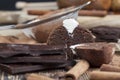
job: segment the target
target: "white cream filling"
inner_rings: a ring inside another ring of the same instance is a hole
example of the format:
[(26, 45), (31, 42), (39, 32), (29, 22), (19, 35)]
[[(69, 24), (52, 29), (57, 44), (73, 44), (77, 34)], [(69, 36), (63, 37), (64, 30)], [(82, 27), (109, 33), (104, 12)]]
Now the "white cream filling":
[(65, 19), (63, 22), (63, 27), (65, 27), (68, 32), (69, 36), (73, 37), (74, 34), (72, 34), (74, 30), (79, 24), (76, 20), (71, 18), (72, 19)]

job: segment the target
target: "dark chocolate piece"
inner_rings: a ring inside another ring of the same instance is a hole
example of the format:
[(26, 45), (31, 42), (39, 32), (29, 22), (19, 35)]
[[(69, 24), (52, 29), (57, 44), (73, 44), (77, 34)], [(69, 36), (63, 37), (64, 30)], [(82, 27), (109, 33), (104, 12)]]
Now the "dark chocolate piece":
[(109, 42), (118, 42), (118, 40), (120, 37), (120, 28), (115, 27), (103, 26), (97, 26), (99, 27), (95, 27), (90, 29), (92, 33), (96, 36), (96, 41), (99, 42), (106, 42), (104, 41)]
[[(35, 57), (45, 55), (56, 55), (65, 54), (65, 52), (57, 50), (58, 51), (54, 50), (56, 51), (31, 51), (27, 52), (29, 51), (24, 52), (18, 51), (11, 51), (7, 50), (5, 51), (1, 51), (0, 53), (0, 57), (5, 58), (6, 58), (19, 55), (25, 55), (26, 57), (26, 55)], [(8, 51), (9, 51), (9, 52), (8, 53)]]
[(38, 63), (49, 64), (53, 63), (56, 64), (54, 63), (59, 64), (64, 63), (68, 60), (67, 59), (65, 55), (52, 55), (50, 56), (45, 56), (33, 57), (27, 56), (23, 57), (25, 56), (21, 57), (16, 57), (4, 58), (0, 58), (0, 63)]
[(1, 70), (11, 74), (15, 74), (22, 73), (30, 72), (44, 70), (52, 69), (56, 69), (65, 68), (66, 67), (75, 65), (77, 63), (74, 61), (69, 61), (63, 64), (57, 65), (38, 65), (40, 64), (35, 65), (34, 63), (34, 65), (28, 64), (30, 65), (24, 64), (20, 64), (22, 65), (19, 64), (14, 65), (16, 64), (0, 64), (0, 68)]
[(63, 45), (60, 45), (56, 46), (58, 45), (54, 46), (42, 45), (33, 45), (29, 44), (31, 45), (27, 44), (10, 44), (0, 43), (0, 57), (7, 58), (5, 57), (10, 57), (16, 55), (20, 55), (20, 54), (24, 55), (22, 54), (35, 56), (44, 55), (51, 55), (64, 54), (67, 47)]

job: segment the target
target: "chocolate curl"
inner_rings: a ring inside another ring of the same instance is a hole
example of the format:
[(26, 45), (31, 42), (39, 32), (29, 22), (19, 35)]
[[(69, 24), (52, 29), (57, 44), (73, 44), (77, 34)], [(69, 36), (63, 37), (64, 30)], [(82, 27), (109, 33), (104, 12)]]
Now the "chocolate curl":
[(30, 15), (44, 15), (49, 13), (53, 11), (50, 10), (29, 10), (26, 12)]

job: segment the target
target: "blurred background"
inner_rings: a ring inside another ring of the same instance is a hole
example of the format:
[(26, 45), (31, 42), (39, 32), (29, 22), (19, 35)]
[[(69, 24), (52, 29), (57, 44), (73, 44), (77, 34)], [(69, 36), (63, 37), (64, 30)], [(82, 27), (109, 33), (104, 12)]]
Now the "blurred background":
[(0, 10), (16, 10), (15, 5), (16, 2), (19, 1), (32, 2), (47, 2), (56, 1), (54, 0), (0, 0)]
[[(94, 27), (103, 26), (103, 25), (105, 26), (116, 27), (120, 27), (120, 0), (0, 0), (0, 35), (4, 36), (9, 35), (11, 34), (12, 36), (15, 35), (15, 37), (18, 31), (19, 33), (19, 30), (7, 32), (6, 33), (5, 29), (7, 29), (11, 27), (10, 25), (22, 24), (26, 24), (25, 25), (29, 23), (29, 21), (32, 21), (40, 19), (41, 20), (45, 18), (47, 19), (48, 18), (57, 14), (63, 14), (64, 12), (68, 12), (68, 9), (67, 7), (76, 6), (79, 6), (89, 1), (92, 3), (78, 11), (77, 16), (77, 18), (76, 18), (82, 27), (86, 28), (90, 28), (89, 29)], [(71, 9), (71, 8), (69, 9), (70, 11)], [(76, 7), (71, 7), (74, 8)], [(59, 15), (62, 16), (64, 15)], [(36, 26), (38, 25), (33, 25)], [(67, 11), (66, 9), (67, 8)], [(4, 28), (4, 31), (3, 29)], [(120, 39), (120, 36), (119, 37)]]

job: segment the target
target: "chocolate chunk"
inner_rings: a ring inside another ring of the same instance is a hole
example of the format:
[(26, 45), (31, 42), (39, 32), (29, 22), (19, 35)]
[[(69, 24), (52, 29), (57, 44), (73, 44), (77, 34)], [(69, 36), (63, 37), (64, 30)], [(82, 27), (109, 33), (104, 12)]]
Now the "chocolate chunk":
[(65, 55), (52, 55), (50, 56), (44, 56), (34, 57), (28, 56), (14, 57), (4, 58), (0, 58), (0, 63), (35, 63), (48, 64), (54, 64), (52, 63), (57, 64), (61, 64), (67, 62), (67, 59)]
[(77, 55), (80, 59), (84, 59), (88, 61), (90, 63), (91, 67), (99, 67), (103, 64), (108, 64), (112, 61), (114, 53), (115, 53), (115, 50), (114, 45), (107, 43), (103, 42), (105, 43), (101, 42), (98, 42), (100, 43), (84, 43), (77, 46), (76, 45), (75, 51)]
[(95, 27), (90, 29), (92, 33), (96, 36), (96, 41), (99, 42), (106, 42), (104, 41), (109, 42), (118, 42), (118, 40), (120, 37), (120, 28), (115, 27), (103, 26), (97, 26), (99, 27)]
[(51, 46), (45, 45), (33, 45), (29, 44), (31, 45), (25, 44), (8, 44), (0, 43), (0, 57), (7, 58), (5, 57), (10, 57), (16, 55), (20, 55), (20, 54), (24, 55), (22, 54), (27, 55), (37, 56), (42, 55), (51, 55), (64, 54), (66, 49), (66, 46), (62, 45)]
[(66, 62), (64, 64), (56, 65), (43, 65), (35, 64), (37, 65), (33, 64), (35, 65), (29, 64), (0, 64), (0, 68), (1, 70), (6, 72), (12, 74), (24, 73), (29, 72), (38, 71), (52, 69), (57, 69), (64, 68), (68, 66), (71, 66), (75, 65), (76, 62), (74, 61), (70, 61)]

